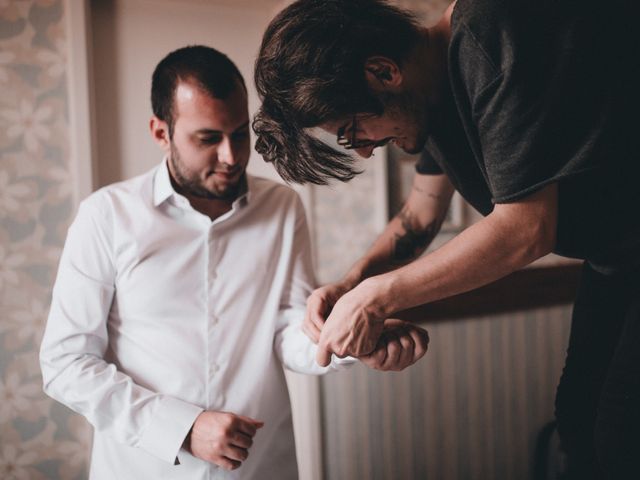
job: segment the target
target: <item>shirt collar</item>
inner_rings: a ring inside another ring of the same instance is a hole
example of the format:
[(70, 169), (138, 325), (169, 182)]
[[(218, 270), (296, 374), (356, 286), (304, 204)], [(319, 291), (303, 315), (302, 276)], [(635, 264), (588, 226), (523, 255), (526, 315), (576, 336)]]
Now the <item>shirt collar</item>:
[[(161, 165), (157, 168), (154, 179), (153, 196), (153, 201), (155, 208), (171, 197), (180, 195), (174, 189), (171, 183), (168, 166), (168, 157), (165, 157)], [(251, 200), (254, 181), (253, 177), (248, 174), (245, 175), (246, 180), (245, 185), (240, 195), (233, 201), (232, 207), (234, 208), (248, 204)]]
[(157, 207), (171, 196), (175, 192), (171, 184), (168, 168), (167, 157), (165, 157), (161, 165), (159, 165), (154, 176), (153, 193), (153, 204)]

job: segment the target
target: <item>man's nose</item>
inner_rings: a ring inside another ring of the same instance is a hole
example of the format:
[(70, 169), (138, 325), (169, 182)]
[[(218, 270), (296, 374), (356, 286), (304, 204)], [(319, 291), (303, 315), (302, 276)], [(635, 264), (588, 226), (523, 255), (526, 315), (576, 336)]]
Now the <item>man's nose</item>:
[(236, 164), (237, 160), (237, 155), (236, 148), (233, 141), (228, 137), (224, 137), (219, 145), (218, 150), (218, 161), (232, 166)]

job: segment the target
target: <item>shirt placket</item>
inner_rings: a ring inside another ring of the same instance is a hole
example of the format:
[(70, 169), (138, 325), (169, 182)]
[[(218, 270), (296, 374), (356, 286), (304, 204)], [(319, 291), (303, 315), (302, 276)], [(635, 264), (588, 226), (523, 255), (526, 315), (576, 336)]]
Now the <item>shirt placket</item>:
[(215, 223), (210, 223), (207, 234), (207, 275), (206, 294), (207, 316), (206, 320), (207, 350), (206, 374), (207, 394), (207, 407), (212, 410), (222, 410), (225, 400), (224, 389), (221, 383), (221, 363), (219, 343), (220, 335), (220, 319), (216, 302), (217, 295), (221, 286), (221, 281), (219, 269), (219, 260), (217, 252), (217, 229)]

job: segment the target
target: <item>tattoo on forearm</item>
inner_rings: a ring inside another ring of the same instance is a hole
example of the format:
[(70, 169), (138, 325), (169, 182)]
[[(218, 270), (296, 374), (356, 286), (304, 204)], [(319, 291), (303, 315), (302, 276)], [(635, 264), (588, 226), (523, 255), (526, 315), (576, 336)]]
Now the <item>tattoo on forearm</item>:
[(437, 223), (429, 224), (426, 228), (421, 230), (414, 227), (415, 222), (409, 209), (405, 207), (397, 216), (401, 223), (404, 233), (400, 234), (395, 234), (392, 243), (392, 258), (398, 262), (404, 262), (412, 259), (418, 256), (429, 244), (433, 239), (437, 233), (438, 227)]
[(438, 200), (442, 199), (442, 195), (436, 194), (414, 185), (413, 189), (419, 193), (423, 194), (433, 199)]

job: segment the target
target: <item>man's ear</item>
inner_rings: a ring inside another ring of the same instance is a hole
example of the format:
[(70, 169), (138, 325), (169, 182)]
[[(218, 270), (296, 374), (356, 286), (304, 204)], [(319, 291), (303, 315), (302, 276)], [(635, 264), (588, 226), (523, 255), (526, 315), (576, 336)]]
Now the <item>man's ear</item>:
[(149, 124), (152, 137), (164, 151), (169, 151), (171, 141), (169, 133), (169, 128), (167, 122), (160, 119), (154, 115), (151, 118)]
[(365, 76), (370, 87), (373, 91), (392, 90), (398, 90), (402, 84), (403, 76), (399, 66), (392, 60), (387, 57), (379, 56), (368, 57), (365, 63)]

